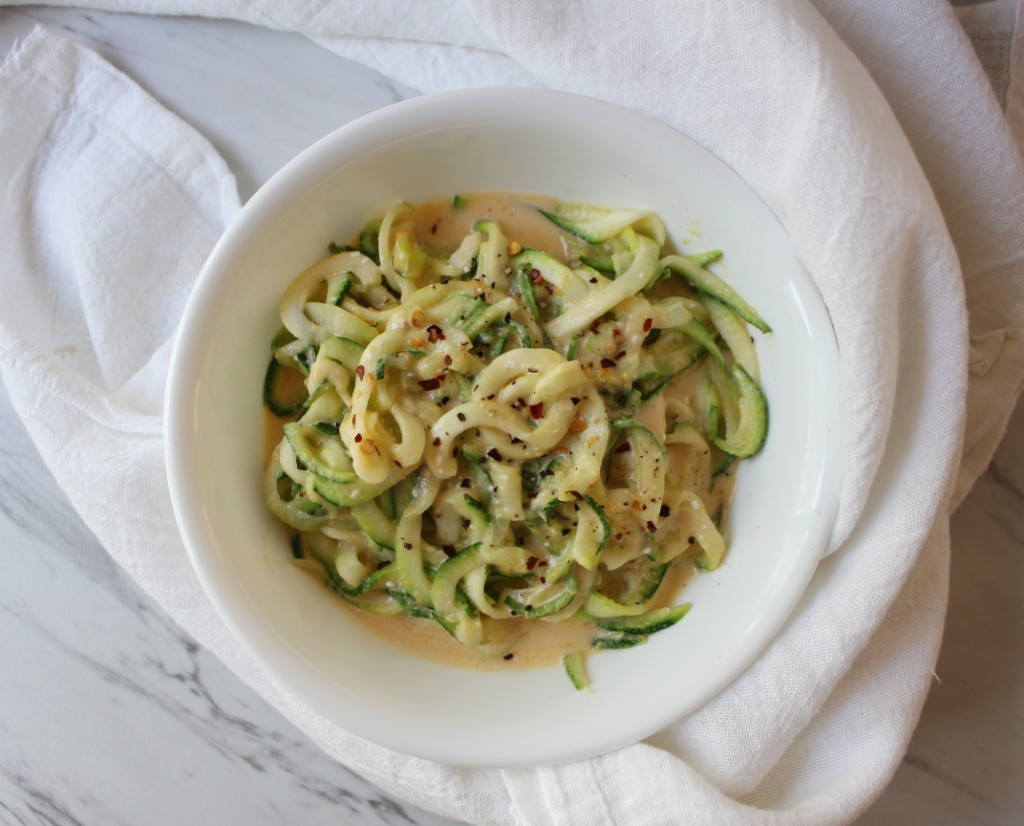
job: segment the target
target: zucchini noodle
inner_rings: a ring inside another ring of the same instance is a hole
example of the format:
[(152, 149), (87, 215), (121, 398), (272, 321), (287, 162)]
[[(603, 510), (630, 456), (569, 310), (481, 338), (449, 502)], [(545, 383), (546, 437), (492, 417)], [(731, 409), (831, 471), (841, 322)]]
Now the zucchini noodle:
[[(271, 512), (293, 530), (296, 563), (318, 572), (349, 605), (378, 614), (407, 614), (437, 623), (459, 641), (488, 655), (506, 656), (529, 623), (589, 622), (593, 648), (627, 648), (681, 619), (689, 605), (673, 605), (681, 579), (670, 572), (715, 569), (727, 553), (720, 526), (739, 462), (759, 452), (767, 434), (767, 408), (748, 326), (771, 332), (756, 310), (710, 269), (721, 252), (682, 255), (666, 247), (667, 228), (653, 212), (550, 202), (528, 196), (507, 196), (548, 226), (561, 248), (544, 251), (484, 210), (472, 221), (477, 196), (457, 197), (450, 208), (469, 229), (453, 243), (438, 244), (411, 204), (398, 204), (292, 281), (280, 301), (281, 332), (274, 339), (264, 390), (265, 403), (280, 420), (281, 436), (267, 463), (263, 492)], [(587, 684), (578, 651), (565, 662), (575, 686)]]

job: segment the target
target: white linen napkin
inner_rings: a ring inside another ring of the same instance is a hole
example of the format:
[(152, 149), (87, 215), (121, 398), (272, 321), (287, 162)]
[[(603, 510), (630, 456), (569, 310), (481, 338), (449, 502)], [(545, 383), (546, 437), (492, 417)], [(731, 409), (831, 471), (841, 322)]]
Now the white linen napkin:
[[(169, 343), (180, 308), (205, 255), (238, 206), (231, 173), (205, 140), (89, 51), (38, 30), (0, 68), (0, 247), (5, 301), (0, 305), (0, 368), (14, 404), (56, 479), (114, 558), (183, 626), (343, 763), (422, 806), (480, 824), (840, 823), (849, 821), (882, 790), (902, 756), (926, 694), (941, 635), (948, 580), (948, 512), (988, 463), (1024, 378), (1024, 175), (1019, 152), (966, 39), (943, 0), (747, 3), (731, 0), (536, 4), (533, 8), (486, 0), (327, 4), (163, 1), (93, 4), (111, 9), (225, 16), (298, 32), (427, 90), (493, 83), (532, 83), (592, 94), (654, 115), (696, 137), (739, 171), (778, 214), (827, 302), (841, 346), (845, 480), (833, 546), (792, 620), (760, 659), (717, 699), (648, 741), (593, 760), (563, 766), (509, 771), (460, 770), (409, 758), (360, 740), (317, 716), (272, 684), (232, 639), (202, 594), (176, 534), (163, 476), (159, 411)], [(127, 525), (109, 510), (112, 497), (141, 517)], [(973, 338), (968, 350), (965, 288)]]

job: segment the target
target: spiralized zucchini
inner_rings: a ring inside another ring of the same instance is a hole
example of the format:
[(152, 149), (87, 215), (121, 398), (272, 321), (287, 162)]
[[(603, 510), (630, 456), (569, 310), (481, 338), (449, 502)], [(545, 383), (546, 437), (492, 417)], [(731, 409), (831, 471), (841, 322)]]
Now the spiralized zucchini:
[[(460, 641), (491, 655), (508, 652), (526, 622), (590, 621), (594, 648), (626, 648), (680, 619), (688, 606), (671, 606), (670, 568), (714, 569), (727, 551), (719, 526), (738, 463), (760, 451), (767, 432), (767, 408), (747, 325), (770, 331), (756, 311), (710, 269), (720, 252), (682, 256), (666, 249), (666, 226), (651, 212), (544, 202), (543, 213), (561, 229), (564, 256), (533, 249), (493, 219), (480, 219), (454, 249), (435, 249), (409, 204), (397, 204), (345, 246), (299, 275), (284, 292), (265, 390), (266, 405), (289, 420), (266, 468), (265, 495), (270, 510), (296, 532), (295, 558), (323, 575), (345, 602), (372, 613), (405, 613), (435, 621)], [(573, 683), (583, 683), (576, 655), (572, 658)], [(457, 197), (457, 209), (472, 209), (473, 198)]]

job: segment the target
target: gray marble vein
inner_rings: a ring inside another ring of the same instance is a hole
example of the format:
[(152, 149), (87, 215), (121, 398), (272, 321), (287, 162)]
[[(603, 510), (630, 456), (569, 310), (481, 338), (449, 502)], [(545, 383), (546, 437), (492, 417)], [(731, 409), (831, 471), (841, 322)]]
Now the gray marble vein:
[[(49, 476), (0, 386), (0, 462), (6, 480), (0, 495), (0, 823), (98, 826), (204, 824), (225, 826), (371, 824), (428, 826), (455, 822), (417, 809), (365, 781), (328, 757), (183, 632), (110, 560)], [(908, 754), (889, 788), (858, 822), (863, 826), (966, 823), (993, 826), (1020, 823), (1024, 807), (1024, 520), (1024, 408), (1018, 410), (995, 462), (954, 518), (952, 584), (946, 636), (933, 688)], [(303, 38), (224, 21), (140, 17), (48, 8), (0, 8), (0, 56), (39, 22), (88, 44), (208, 137), (235, 173), (243, 200), (296, 152), (339, 125), (415, 91), (396, 86), (370, 70), (329, 54)]]
[(178, 824), (182, 823), (261, 824), (292, 823), (438, 824), (452, 822), (420, 811), (379, 790), (329, 758), (177, 627), (117, 568), (74, 513), (44, 468), (3, 393), (0, 399), (0, 458), (9, 478), (20, 480), (0, 496), (0, 663), (0, 823), (107, 824)]
[(890, 786), (864, 817), (863, 824), (971, 824), (975, 826), (998, 826), (1021, 823), (1024, 818), (1024, 789), (1021, 768), (1024, 763), (1024, 657), (1024, 500), (1024, 404), (1019, 404), (1005, 439), (989, 471), (983, 476), (953, 518), (950, 598), (943, 646), (936, 668), (936, 678), (908, 753)]
[[(0, 777), (0, 823), (51, 824), (437, 824), (453, 822), (416, 809), (368, 783), (326, 755), (178, 628), (112, 561), (77, 516), (43, 465), (0, 387), (0, 463), (13, 483), (0, 492)], [(209, 137), (236, 174), (243, 200), (295, 153), (341, 124), (408, 94), (366, 68), (336, 58), (302, 38), (223, 21), (150, 18), (42, 8), (0, 9), (0, 51), (3, 55), (38, 23), (85, 42)]]
[(282, 33), (231, 21), (188, 18), (161, 18), (156, 26), (152, 17), (36, 7), (0, 10), (0, 52), (6, 54), (15, 38), (25, 37), (37, 23), (89, 46), (206, 136), (225, 159), (236, 176), (243, 201), (295, 154), (336, 128), (379, 107), (416, 94), (415, 90), (404, 87), (357, 63), (337, 57), (298, 35)]

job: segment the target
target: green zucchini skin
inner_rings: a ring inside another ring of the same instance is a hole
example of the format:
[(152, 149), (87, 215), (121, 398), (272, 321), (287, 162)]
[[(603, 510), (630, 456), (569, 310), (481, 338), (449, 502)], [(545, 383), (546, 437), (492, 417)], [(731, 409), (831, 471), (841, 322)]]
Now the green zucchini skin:
[(598, 621), (598, 626), (604, 630), (637, 636), (647, 636), (670, 627), (674, 625), (686, 615), (692, 606), (689, 602), (673, 606), (658, 609), (637, 617), (623, 617)]
[(590, 680), (586, 670), (586, 664), (585, 657), (582, 651), (575, 650), (564, 655), (563, 660), (563, 666), (568, 677), (574, 688), (579, 691), (587, 689), (590, 685)]
[(679, 623), (691, 605), (671, 602), (676, 559), (698, 571), (716, 567), (726, 554), (714, 492), (728, 487), (738, 461), (758, 455), (768, 438), (768, 400), (760, 385), (749, 325), (767, 334), (772, 329), (756, 310), (712, 270), (721, 250), (684, 255), (667, 252), (665, 225), (649, 211), (563, 204), (539, 212), (561, 230), (562, 257), (521, 244), (492, 215), (473, 211), (474, 196), (456, 195), (449, 205), (472, 230), (455, 251), (438, 251), (409, 228), (412, 205), (398, 205), (296, 279), (281, 300), (282, 331), (275, 336), (263, 387), (263, 404), (284, 422), (283, 438), (264, 477), (264, 494), (272, 511), (299, 535), (292, 552), (297, 563), (316, 570), (339, 597), (358, 610), (430, 620), (461, 643), (488, 651), (501, 649), (503, 628), (571, 620), (583, 622), (591, 643), (564, 656), (562, 667), (577, 692), (590, 688), (586, 658), (595, 651), (633, 648)]
[(352, 513), (362, 529), (372, 541), (382, 548), (394, 551), (395, 546), (396, 530), (396, 520), (387, 516), (374, 500), (368, 500), (360, 504), (352, 507)]
[(304, 385), (298, 390), (289, 391), (287, 384), (289, 372), (294, 372), (293, 368), (287, 368), (271, 357), (265, 376), (263, 390), (263, 402), (265, 406), (273, 415), (283, 418), (291, 416), (301, 411), (309, 395)]
[(356, 483), (360, 480), (354, 470), (346, 449), (338, 438), (330, 435), (314, 425), (304, 425), (300, 423), (288, 423), (282, 428), (285, 438), (299, 460), (308, 470), (325, 480), (343, 485)]
[(747, 302), (735, 289), (705, 267), (688, 257), (673, 255), (662, 260), (661, 264), (680, 274), (700, 292), (709, 294), (763, 333), (771, 333), (771, 328), (752, 305)]
[(559, 593), (547, 601), (539, 604), (523, 603), (511, 596), (506, 596), (504, 601), (509, 607), (514, 615), (531, 619), (550, 616), (564, 609), (575, 597), (578, 592), (578, 583), (576, 578), (572, 574), (563, 580), (564, 586)]
[(733, 416), (726, 415), (726, 420), (735, 419), (735, 426), (728, 429), (724, 436), (713, 435), (713, 442), (725, 453), (739, 459), (751, 458), (760, 452), (767, 438), (768, 430), (768, 406), (766, 398), (759, 385), (741, 365), (736, 362), (728, 373), (720, 373), (718, 379), (720, 386), (728, 386), (727, 401)]

